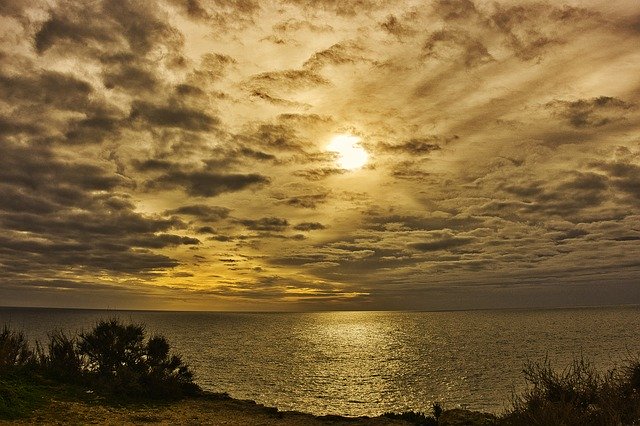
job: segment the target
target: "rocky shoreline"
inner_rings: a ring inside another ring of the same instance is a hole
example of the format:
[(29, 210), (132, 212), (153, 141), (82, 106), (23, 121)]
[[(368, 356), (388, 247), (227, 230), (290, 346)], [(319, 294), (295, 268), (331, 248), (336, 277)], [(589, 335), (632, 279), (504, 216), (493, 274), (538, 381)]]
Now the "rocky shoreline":
[[(320, 416), (294, 411), (280, 411), (276, 408), (264, 406), (253, 401), (234, 399), (225, 394), (205, 393), (200, 396), (170, 402), (151, 404), (115, 405), (107, 403), (99, 398), (90, 398), (73, 400), (53, 398), (32, 412), (30, 416), (18, 420), (0, 421), (0, 424), (21, 424), (58, 425), (81, 424), (120, 425), (136, 425), (145, 424), (166, 425), (189, 424), (241, 426), (262, 425), (282, 425), (286, 426), (299, 425), (319, 426), (323, 425), (346, 426), (403, 426), (416, 424), (405, 420), (389, 418), (384, 416), (354, 418), (334, 415)], [(490, 414), (457, 409), (443, 411), (439, 425), (488, 425), (494, 423), (496, 417)]]

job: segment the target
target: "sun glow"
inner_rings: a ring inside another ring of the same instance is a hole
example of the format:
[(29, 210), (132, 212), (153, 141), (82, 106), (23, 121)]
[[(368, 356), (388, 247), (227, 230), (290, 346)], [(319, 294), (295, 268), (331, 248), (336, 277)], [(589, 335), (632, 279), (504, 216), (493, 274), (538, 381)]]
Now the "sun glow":
[(354, 170), (362, 168), (366, 163), (368, 159), (367, 151), (360, 145), (360, 138), (356, 136), (346, 135), (336, 135), (326, 147), (327, 151), (338, 153), (337, 164), (343, 169)]

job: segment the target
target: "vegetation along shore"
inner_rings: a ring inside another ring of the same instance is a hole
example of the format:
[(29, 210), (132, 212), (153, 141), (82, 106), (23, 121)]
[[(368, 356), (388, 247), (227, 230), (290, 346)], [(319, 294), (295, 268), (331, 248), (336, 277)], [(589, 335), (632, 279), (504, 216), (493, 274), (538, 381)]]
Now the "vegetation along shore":
[(162, 336), (146, 337), (143, 325), (125, 324), (115, 319), (100, 320), (90, 332), (72, 336), (59, 332), (52, 332), (45, 344), (38, 343), (32, 349), (25, 335), (6, 326), (0, 330), (0, 424), (204, 424), (237, 425), (601, 425), (624, 425), (640, 423), (640, 360), (631, 360), (623, 367), (600, 373), (583, 360), (578, 360), (560, 373), (552, 369), (548, 362), (527, 364), (523, 370), (528, 387), (525, 392), (514, 397), (511, 408), (499, 416), (459, 409), (445, 409), (436, 403), (430, 413), (412, 412), (388, 413), (375, 417), (318, 416), (290, 411), (285, 412), (250, 401), (232, 399), (228, 395), (203, 391), (193, 380), (193, 373), (179, 355), (172, 353), (170, 343)]

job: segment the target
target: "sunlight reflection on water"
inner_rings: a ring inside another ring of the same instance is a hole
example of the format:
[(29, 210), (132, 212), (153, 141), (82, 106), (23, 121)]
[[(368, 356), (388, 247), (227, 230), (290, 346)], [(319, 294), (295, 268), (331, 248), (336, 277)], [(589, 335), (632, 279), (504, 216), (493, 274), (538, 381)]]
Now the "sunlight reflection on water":
[[(340, 312), (318, 313), (214, 313), (118, 312), (120, 318), (145, 323), (149, 332), (165, 334), (196, 372), (198, 381), (205, 389), (228, 392), (234, 397), (254, 400), (268, 405), (320, 414), (375, 415), (387, 411), (419, 410), (429, 412), (432, 401), (441, 401), (448, 408), (459, 407), (499, 412), (507, 406), (514, 390), (521, 390), (523, 385), (521, 370), (526, 359), (542, 361), (547, 356), (559, 368), (563, 368), (574, 358), (583, 355), (600, 368), (609, 368), (640, 352), (640, 309), (628, 307), (620, 308), (446, 312)], [(24, 329), (32, 339), (42, 339), (48, 331), (55, 329), (74, 331), (90, 328), (96, 318), (113, 316), (114, 312), (0, 308), (0, 321), (11, 322), (12, 327)]]

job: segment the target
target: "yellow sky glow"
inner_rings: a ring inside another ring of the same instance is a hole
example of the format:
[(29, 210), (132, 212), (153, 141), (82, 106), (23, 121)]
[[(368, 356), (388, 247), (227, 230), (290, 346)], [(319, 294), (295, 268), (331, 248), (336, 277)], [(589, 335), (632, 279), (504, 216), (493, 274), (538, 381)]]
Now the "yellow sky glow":
[(362, 168), (368, 162), (368, 155), (365, 149), (360, 144), (361, 139), (357, 136), (345, 135), (336, 135), (327, 146), (327, 151), (338, 153), (337, 163), (342, 169), (355, 170)]

